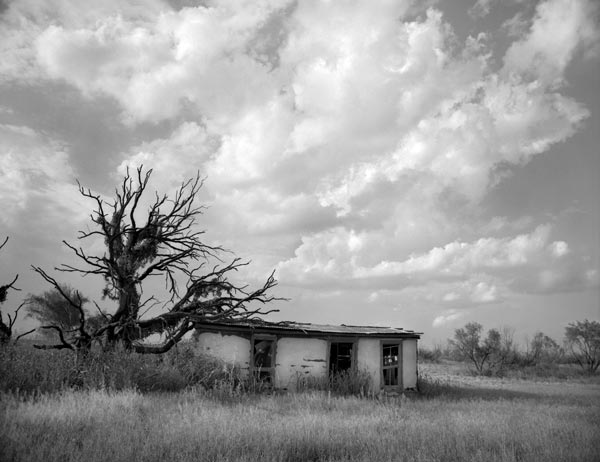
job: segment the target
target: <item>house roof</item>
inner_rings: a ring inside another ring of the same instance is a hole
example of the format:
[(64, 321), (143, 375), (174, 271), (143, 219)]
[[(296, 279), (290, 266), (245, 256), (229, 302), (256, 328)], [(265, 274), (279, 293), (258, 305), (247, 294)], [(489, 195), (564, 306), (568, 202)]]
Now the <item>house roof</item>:
[(294, 322), (289, 321), (275, 322), (271, 322), (259, 320), (249, 320), (232, 322), (198, 323), (197, 328), (210, 330), (231, 331), (250, 331), (258, 333), (283, 333), (304, 336), (315, 336), (320, 334), (324, 334), (332, 336), (371, 337), (383, 338), (388, 337), (419, 338), (423, 333), (401, 328), (375, 326), (329, 325)]

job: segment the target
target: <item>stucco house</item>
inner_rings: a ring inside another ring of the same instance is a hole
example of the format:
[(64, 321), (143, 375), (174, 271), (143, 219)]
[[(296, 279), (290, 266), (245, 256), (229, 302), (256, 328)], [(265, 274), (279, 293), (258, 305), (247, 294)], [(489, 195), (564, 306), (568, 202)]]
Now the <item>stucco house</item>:
[(293, 390), (301, 376), (325, 377), (333, 373), (354, 369), (369, 373), (374, 390), (401, 391), (415, 389), (417, 385), (417, 343), (421, 333), (399, 328), (368, 326), (337, 326), (290, 322), (272, 323), (251, 321), (242, 323), (200, 323), (196, 325), (197, 346), (200, 351), (239, 366), (245, 376), (252, 375), (261, 380), (270, 382), (275, 388)]

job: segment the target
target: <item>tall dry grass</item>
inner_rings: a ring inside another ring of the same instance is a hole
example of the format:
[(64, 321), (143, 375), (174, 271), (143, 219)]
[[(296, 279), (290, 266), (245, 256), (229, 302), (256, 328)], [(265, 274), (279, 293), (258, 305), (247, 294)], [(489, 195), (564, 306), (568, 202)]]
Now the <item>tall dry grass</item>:
[[(71, 389), (100, 390), (115, 391), (133, 389), (140, 391), (180, 391), (194, 386), (212, 390), (216, 394), (224, 397), (271, 390), (270, 384), (256, 380), (252, 377), (243, 377), (239, 368), (213, 357), (198, 352), (193, 342), (180, 344), (164, 355), (144, 355), (124, 351), (118, 348), (110, 351), (95, 349), (84, 356), (77, 357), (73, 352), (62, 350), (37, 350), (25, 345), (0, 348), (0, 391), (17, 391), (30, 394), (53, 393)], [(328, 390), (341, 395), (365, 395), (373, 394), (372, 382), (369, 373), (359, 370), (342, 371), (330, 377), (314, 377), (298, 375), (296, 387), (299, 391), (317, 390)]]
[[(393, 398), (360, 391), (369, 385), (360, 372), (346, 378), (346, 384), (335, 393), (330, 392), (334, 382), (304, 384), (309, 391), (292, 394), (258, 394), (241, 379), (235, 368), (200, 355), (185, 346), (161, 357), (138, 356), (119, 351), (107, 353), (96, 352), (78, 360), (67, 352), (50, 352), (15, 349), (0, 349), (0, 461), (269, 461), (482, 461), (600, 461), (600, 405), (600, 384), (593, 382), (557, 382), (544, 389), (540, 383), (448, 375), (448, 369), (420, 376), (420, 393)], [(348, 396), (351, 392), (364, 397)]]
[(36, 350), (25, 344), (20, 346), (7, 346), (0, 349), (0, 391), (32, 394), (53, 393), (71, 389), (102, 390), (112, 391), (134, 389), (141, 391), (179, 391), (192, 386), (201, 386), (205, 388), (230, 387), (238, 387), (241, 381), (238, 369), (215, 358), (198, 353), (192, 344), (184, 343), (164, 355), (143, 355), (124, 351), (118, 348), (110, 351), (95, 349), (84, 356), (78, 356), (67, 350)]
[(359, 369), (350, 369), (333, 374), (329, 376), (318, 376), (316, 377), (299, 373), (296, 377), (295, 386), (295, 390), (299, 392), (316, 391), (333, 391), (335, 394), (343, 396), (359, 396), (364, 397), (373, 396), (375, 392), (370, 372)]
[(7, 461), (263, 461), (484, 461), (600, 461), (600, 411), (596, 403), (597, 395), (586, 403), (567, 400), (557, 404), (533, 398), (507, 399), (490, 399), (450, 396), (435, 393), (416, 399), (404, 397), (379, 401), (329, 395), (325, 392), (261, 395), (240, 395), (236, 399), (220, 400), (204, 390), (143, 394), (132, 390), (111, 393), (104, 391), (67, 391), (59, 394), (27, 397), (14, 393), (2, 395), (0, 399), (0, 460)]

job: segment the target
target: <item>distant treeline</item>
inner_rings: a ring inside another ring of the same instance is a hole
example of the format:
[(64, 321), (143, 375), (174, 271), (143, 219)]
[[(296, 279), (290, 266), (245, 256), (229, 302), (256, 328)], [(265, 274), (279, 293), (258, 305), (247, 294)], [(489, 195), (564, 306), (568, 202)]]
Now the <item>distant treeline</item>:
[(467, 362), (475, 373), (482, 375), (502, 375), (509, 370), (537, 367), (546, 367), (569, 363), (575, 363), (590, 374), (596, 373), (600, 365), (600, 322), (585, 320), (572, 322), (566, 326), (564, 338), (560, 344), (555, 340), (541, 331), (537, 333), (521, 347), (514, 341), (514, 327), (490, 328), (485, 336), (483, 326), (475, 322), (468, 323), (463, 327), (455, 330), (454, 336), (443, 345), (437, 344), (431, 349), (419, 347), (419, 357), (421, 361), (439, 362), (443, 359)]

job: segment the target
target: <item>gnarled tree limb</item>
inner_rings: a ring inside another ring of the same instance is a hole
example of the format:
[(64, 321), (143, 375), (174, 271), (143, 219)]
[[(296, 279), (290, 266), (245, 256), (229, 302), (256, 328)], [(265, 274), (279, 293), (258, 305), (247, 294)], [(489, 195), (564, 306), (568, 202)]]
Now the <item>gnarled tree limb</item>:
[[(81, 246), (65, 243), (82, 263), (82, 267), (67, 265), (56, 267), (58, 271), (101, 275), (106, 281), (105, 296), (117, 302), (115, 313), (106, 315), (103, 326), (93, 332), (86, 328), (85, 316), (79, 300), (67, 299), (80, 310), (81, 320), (77, 337), (82, 345), (89, 345), (93, 339), (105, 336), (109, 344), (119, 342), (136, 351), (148, 353), (162, 353), (171, 348), (198, 322), (243, 321), (277, 311), (264, 309), (264, 305), (280, 299), (268, 294), (277, 283), (272, 272), (261, 287), (251, 290), (230, 280), (230, 275), (249, 264), (237, 258), (227, 264), (223, 264), (222, 255), (226, 250), (219, 246), (208, 244), (200, 240), (206, 231), (198, 229), (197, 220), (205, 208), (194, 204), (203, 182), (199, 174), (181, 184), (171, 197), (157, 194), (145, 212), (140, 209), (143, 195), (147, 193), (152, 170), (145, 171), (140, 166), (133, 175), (128, 169), (123, 180), (115, 192), (114, 200), (109, 202), (78, 183), (80, 194), (94, 202), (95, 208), (90, 217), (96, 229), (79, 233), (79, 239), (102, 237), (106, 248), (102, 254), (92, 255)], [(141, 312), (149, 301), (157, 301), (154, 297), (141, 301), (144, 284), (152, 276), (163, 276), (170, 298), (163, 307), (163, 312), (150, 317)], [(143, 340), (155, 333), (163, 334), (164, 341), (156, 345), (146, 345)], [(35, 271), (56, 288), (60, 289), (57, 281), (39, 268), (34, 267)], [(222, 263), (206, 271), (208, 261), (213, 258)], [(66, 339), (59, 344), (65, 349), (68, 343), (79, 349), (79, 345)], [(182, 278), (186, 280), (185, 289), (180, 290), (177, 281)]]

